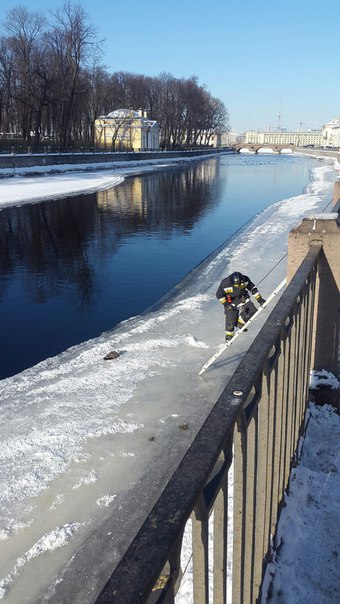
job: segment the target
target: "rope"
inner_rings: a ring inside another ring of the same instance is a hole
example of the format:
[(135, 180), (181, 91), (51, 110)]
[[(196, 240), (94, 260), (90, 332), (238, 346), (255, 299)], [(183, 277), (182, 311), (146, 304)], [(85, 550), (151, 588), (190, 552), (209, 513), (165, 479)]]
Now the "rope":
[(267, 273), (258, 283), (257, 285), (260, 285), (267, 277), (278, 265), (288, 254), (288, 252), (286, 252), (281, 258)]
[[(260, 285), (268, 276), (278, 265), (287, 255), (288, 253), (287, 251), (282, 257), (267, 273), (257, 284), (258, 285)], [(331, 199), (323, 209), (321, 212), (322, 213), (326, 212), (325, 211), (329, 206), (332, 202), (333, 200)]]
[(325, 211), (332, 202), (334, 200), (331, 199), (322, 211), (323, 214)]

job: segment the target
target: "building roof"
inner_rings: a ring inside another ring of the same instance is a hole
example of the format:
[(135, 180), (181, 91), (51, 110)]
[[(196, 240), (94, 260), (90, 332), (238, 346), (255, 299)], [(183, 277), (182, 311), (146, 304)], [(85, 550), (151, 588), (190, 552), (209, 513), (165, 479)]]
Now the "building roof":
[(104, 116), (100, 116), (99, 120), (100, 119), (122, 119), (127, 118), (139, 120), (143, 125), (154, 128), (156, 126), (160, 127), (157, 121), (148, 118), (141, 115), (139, 112), (132, 109), (121, 108), (111, 112)]
[(139, 118), (142, 117), (138, 112), (131, 109), (122, 108), (113, 111), (109, 113), (106, 117), (116, 118), (133, 117)]

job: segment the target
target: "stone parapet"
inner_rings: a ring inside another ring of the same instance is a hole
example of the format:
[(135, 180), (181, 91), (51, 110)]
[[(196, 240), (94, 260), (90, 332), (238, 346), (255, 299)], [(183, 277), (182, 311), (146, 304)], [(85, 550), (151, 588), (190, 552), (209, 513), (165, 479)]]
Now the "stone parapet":
[(215, 155), (222, 152), (223, 150), (206, 148), (201, 150), (176, 151), (120, 152), (68, 153), (25, 154), (0, 155), (0, 168), (11, 168), (13, 169), (26, 167), (45, 166), (43, 167), (73, 164), (80, 164), (107, 163), (110, 168), (110, 163), (148, 161), (152, 160), (182, 158), (195, 158), (195, 157)]
[(290, 232), (288, 243), (288, 257), (287, 282), (291, 281), (295, 273), (311, 247), (320, 245), (322, 249), (318, 264), (318, 274), (315, 294), (316, 298), (313, 340), (313, 349), (312, 368), (317, 370), (326, 369), (338, 376), (340, 372), (339, 338), (340, 316), (340, 228), (337, 213), (323, 214), (303, 219), (302, 223)]

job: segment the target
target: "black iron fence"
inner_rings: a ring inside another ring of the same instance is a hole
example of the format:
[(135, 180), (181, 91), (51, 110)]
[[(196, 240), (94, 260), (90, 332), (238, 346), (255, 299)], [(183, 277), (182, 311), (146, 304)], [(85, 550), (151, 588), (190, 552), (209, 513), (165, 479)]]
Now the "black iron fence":
[[(0, 154), (12, 154), (16, 155), (27, 154), (70, 153), (120, 153), (125, 152), (134, 153), (133, 149), (128, 149), (122, 145), (117, 144), (111, 147), (106, 147), (90, 144), (86, 145), (81, 143), (74, 143), (67, 149), (63, 148), (52, 140), (47, 139), (43, 140), (39, 143), (38, 148), (34, 145), (34, 142), (27, 142), (22, 138), (9, 135), (6, 137), (0, 135)], [(158, 151), (177, 151), (200, 150), (205, 150), (210, 151), (214, 149), (212, 146), (204, 145), (192, 147), (191, 146), (177, 145), (176, 147), (170, 146), (169, 148), (162, 146)], [(136, 152), (143, 151), (143, 148), (135, 151)]]

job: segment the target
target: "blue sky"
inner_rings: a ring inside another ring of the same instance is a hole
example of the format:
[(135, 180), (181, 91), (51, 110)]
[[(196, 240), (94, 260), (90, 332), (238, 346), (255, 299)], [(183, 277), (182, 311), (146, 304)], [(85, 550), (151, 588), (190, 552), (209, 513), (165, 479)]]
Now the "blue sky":
[[(205, 84), (211, 93), (225, 103), (230, 115), (230, 126), (240, 132), (249, 129), (275, 129), (279, 124), (290, 130), (316, 128), (340, 113), (340, 56), (338, 40), (338, 25), (340, 21), (340, 2), (336, 0), (245, 0), (164, 0), (121, 1), (109, 0), (80, 0), (77, 4), (82, 5), (101, 38), (105, 40), (103, 62), (110, 72), (119, 71), (156, 75), (165, 71), (177, 77), (198, 76), (200, 84)], [(48, 10), (60, 7), (64, 2), (54, 0), (1, 0), (1, 18), (9, 9), (19, 5), (48, 14)]]

